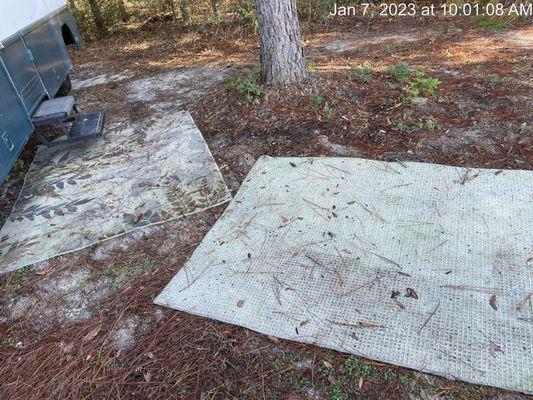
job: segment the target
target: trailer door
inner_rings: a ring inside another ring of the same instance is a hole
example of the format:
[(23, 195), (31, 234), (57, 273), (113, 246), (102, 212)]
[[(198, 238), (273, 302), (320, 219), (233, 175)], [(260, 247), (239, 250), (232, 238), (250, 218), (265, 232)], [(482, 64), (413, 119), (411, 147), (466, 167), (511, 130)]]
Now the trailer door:
[(70, 69), (70, 61), (64, 43), (59, 41), (49, 23), (47, 22), (34, 29), (23, 37), (27, 46), (31, 51), (34, 57), (34, 61), (50, 97), (54, 97), (67, 75)]
[(27, 49), (23, 40), (19, 37), (1, 50), (0, 55), (23, 100), (24, 104), (29, 115), (31, 115), (46, 94), (46, 90), (33, 61), (34, 58), (31, 52)]
[(0, 103), (0, 183), (4, 180), (12, 167), (33, 131), (33, 127), (26, 114), (26, 111), (18, 96), (17, 92), (13, 86), (1, 64), (0, 65), (0, 92), (2, 96), (2, 100)]

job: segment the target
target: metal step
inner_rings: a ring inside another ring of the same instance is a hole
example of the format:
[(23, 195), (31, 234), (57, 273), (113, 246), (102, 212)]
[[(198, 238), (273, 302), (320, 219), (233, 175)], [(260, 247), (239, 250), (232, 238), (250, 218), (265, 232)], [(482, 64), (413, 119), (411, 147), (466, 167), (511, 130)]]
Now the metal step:
[(73, 122), (69, 132), (67, 140), (72, 141), (80, 140), (97, 137), (101, 136), (103, 129), (105, 118), (105, 112), (95, 112), (87, 114), (76, 115)]
[(36, 125), (40, 126), (45, 125), (59, 121), (66, 121), (72, 113), (72, 111), (76, 111), (75, 100), (73, 96), (65, 96), (43, 101), (36, 110), (32, 116), (32, 122)]

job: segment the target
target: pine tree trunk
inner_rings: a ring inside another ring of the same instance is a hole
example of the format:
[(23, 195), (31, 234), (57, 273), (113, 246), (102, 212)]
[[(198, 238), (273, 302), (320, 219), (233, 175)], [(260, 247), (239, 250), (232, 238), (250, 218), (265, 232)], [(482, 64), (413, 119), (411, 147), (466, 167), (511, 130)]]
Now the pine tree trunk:
[(260, 46), (261, 76), (262, 82), (268, 84), (289, 83), (302, 80), (306, 74), (305, 59), (301, 42), (300, 31), (295, 0), (254, 0), (256, 9), (259, 28)]
[(88, 0), (88, 2), (96, 29), (97, 35), (101, 37), (106, 35), (107, 33), (107, 29), (97, 0)]

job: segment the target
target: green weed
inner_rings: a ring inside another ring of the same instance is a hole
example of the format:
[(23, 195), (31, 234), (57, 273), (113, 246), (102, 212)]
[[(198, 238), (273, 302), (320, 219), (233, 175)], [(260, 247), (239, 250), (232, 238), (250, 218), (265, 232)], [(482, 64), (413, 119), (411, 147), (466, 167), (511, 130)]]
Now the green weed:
[(318, 106), (322, 104), (324, 100), (321, 96), (318, 95), (313, 97), (312, 102), (313, 106)]
[(421, 70), (416, 70), (413, 74), (412, 78), (409, 83), (407, 90), (407, 96), (408, 100), (412, 100), (417, 97), (433, 97), (437, 89), (440, 85), (441, 81), (436, 78), (431, 77), (427, 77)]
[(400, 381), (402, 385), (406, 385), (410, 384), (411, 380), (411, 378), (407, 375), (403, 374), (401, 375), (400, 376)]
[(392, 369), (388, 369), (384, 374), (383, 377), (385, 381), (391, 381), (395, 379), (397, 375), (396, 376), (396, 372)]
[(426, 119), (425, 124), (426, 129), (433, 131), (437, 130), (439, 127), (439, 126), (436, 120), (431, 117), (430, 117)]
[(351, 73), (352, 77), (359, 83), (362, 84), (368, 83), (372, 81), (372, 77), (369, 66), (366, 64), (362, 65), (364, 66), (359, 66), (355, 63), (350, 64)]
[(120, 267), (116, 273), (110, 277), (110, 283), (113, 288), (117, 289), (121, 287), (126, 286), (135, 278), (147, 272), (151, 272), (155, 268), (155, 263), (152, 259), (148, 259), (142, 264), (138, 264), (131, 262), (127, 263)]
[(400, 132), (409, 133), (413, 132), (419, 129), (419, 126), (415, 124), (405, 124), (405, 123), (401, 121), (397, 121), (396, 123), (396, 127)]
[(387, 72), (387, 73), (395, 78), (397, 82), (402, 83), (404, 83), (409, 77), (409, 68), (407, 64), (403, 63), (399, 63), (399, 64), (392, 66), (388, 67)]
[(338, 383), (334, 383), (329, 386), (329, 390), (330, 400), (347, 400), (349, 395), (345, 392), (344, 392), (340, 385)]
[(508, 24), (505, 22), (496, 20), (492, 18), (485, 16), (480, 16), (482, 15), (478, 16), (474, 19), (474, 21), (475, 25), (480, 28), (488, 30), (499, 30), (504, 29), (508, 27)]
[(242, 95), (247, 103), (251, 103), (262, 96), (263, 90), (259, 82), (259, 73), (248, 73), (241, 77), (234, 78), (230, 78), (227, 82), (229, 88), (235, 90)]
[(307, 66), (307, 72), (313, 73), (311, 72), (316, 72), (317, 70), (316, 64), (312, 61), (308, 61)]
[(371, 379), (376, 378), (379, 374), (379, 370), (372, 365), (363, 363), (355, 356), (351, 356), (345, 360), (344, 365), (347, 371), (349, 376), (353, 379), (357, 379), (362, 378)]

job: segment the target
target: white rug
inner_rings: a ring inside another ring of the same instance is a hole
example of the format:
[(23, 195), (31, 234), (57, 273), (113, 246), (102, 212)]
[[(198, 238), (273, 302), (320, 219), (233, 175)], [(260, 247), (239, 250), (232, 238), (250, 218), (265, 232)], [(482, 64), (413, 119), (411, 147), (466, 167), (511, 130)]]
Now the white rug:
[(533, 386), (533, 172), (470, 169), (418, 163), (404, 164), (345, 158), (263, 158), (257, 162), (229, 207), (204, 239), (191, 258), (156, 299), (157, 304), (238, 325), (266, 334), (334, 349), (455, 379), (531, 393)]
[(30, 168), (20, 196), (0, 232), (0, 273), (10, 271), (94, 244), (98, 242), (145, 226), (159, 223), (224, 203), (230, 199), (230, 194), (205, 141), (188, 112), (156, 115), (121, 129), (108, 129), (103, 139), (72, 144), (52, 148), (40, 147)]

